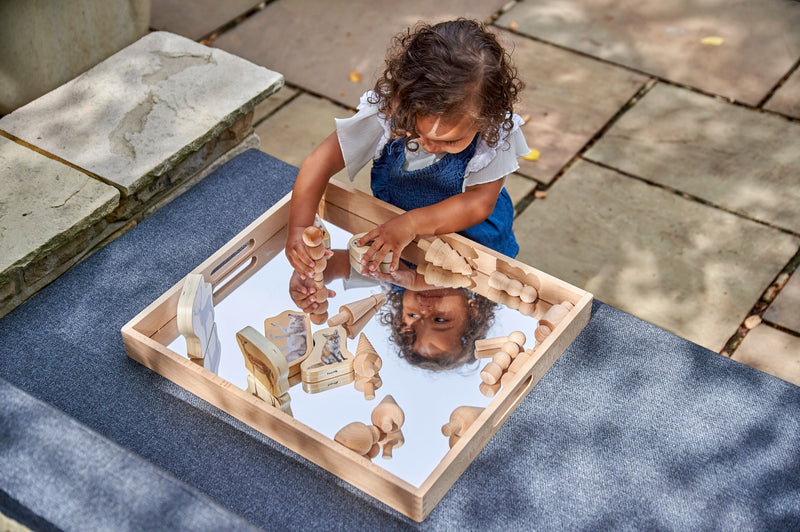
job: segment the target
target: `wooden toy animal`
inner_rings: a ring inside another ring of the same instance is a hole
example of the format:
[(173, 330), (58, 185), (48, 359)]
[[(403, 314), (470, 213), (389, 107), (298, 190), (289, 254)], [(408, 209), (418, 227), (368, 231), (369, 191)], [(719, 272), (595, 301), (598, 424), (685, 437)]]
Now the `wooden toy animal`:
[(334, 327), (319, 330), (313, 334), (313, 347), (311, 352), (301, 364), (301, 378), (304, 383), (314, 383), (353, 372), (353, 354), (348, 351), (344, 339), (346, 333), (342, 327)]

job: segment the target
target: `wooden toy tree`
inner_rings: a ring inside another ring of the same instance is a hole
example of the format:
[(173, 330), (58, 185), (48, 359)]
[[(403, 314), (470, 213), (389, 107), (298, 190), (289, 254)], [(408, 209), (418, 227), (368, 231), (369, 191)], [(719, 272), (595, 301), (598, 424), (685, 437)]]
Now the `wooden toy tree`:
[(447, 423), (441, 429), (443, 435), (449, 437), (449, 446), (452, 448), (458, 440), (469, 428), (480, 415), (484, 409), (480, 407), (466, 406), (458, 406), (451, 414)]
[(339, 312), (328, 320), (329, 327), (341, 326), (346, 330), (348, 338), (354, 339), (359, 332), (364, 328), (369, 321), (377, 312), (384, 303), (386, 299), (386, 293), (380, 293), (340, 306)]
[(418, 241), (419, 248), (425, 251), (425, 260), (430, 263), (445, 270), (467, 276), (472, 275), (473, 271), (467, 260), (448, 244), (439, 238), (435, 238), (431, 241), (423, 239)]

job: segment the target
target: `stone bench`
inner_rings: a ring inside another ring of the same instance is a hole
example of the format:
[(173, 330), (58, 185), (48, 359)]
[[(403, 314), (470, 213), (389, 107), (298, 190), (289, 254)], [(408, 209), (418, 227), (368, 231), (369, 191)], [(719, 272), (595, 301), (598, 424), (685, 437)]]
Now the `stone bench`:
[(260, 143), (252, 128), (254, 107), (283, 86), (283, 76), (218, 49), (210, 48), (173, 34), (154, 31), (69, 82), (0, 119), (0, 318), (104, 243), (114, 238), (237, 154)]

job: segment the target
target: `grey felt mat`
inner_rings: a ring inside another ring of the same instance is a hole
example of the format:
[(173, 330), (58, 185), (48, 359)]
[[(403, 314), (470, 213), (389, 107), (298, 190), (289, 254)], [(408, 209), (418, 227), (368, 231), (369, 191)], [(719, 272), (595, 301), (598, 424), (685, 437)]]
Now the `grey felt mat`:
[[(589, 325), (500, 430), (423, 524), (416, 524), (127, 358), (118, 332), (125, 323), (289, 191), (297, 170), (253, 149), (241, 155), (126, 234), (74, 268), (0, 322), (0, 377), (170, 474), (258, 527), (301, 530), (316, 525), (332, 529), (362, 529), (503, 530), (628, 528), (701, 529), (798, 529), (800, 520), (800, 388), (733, 362), (597, 301)], [(43, 500), (42, 508), (57, 506), (57, 500)], [(9, 490), (0, 470), (0, 490)], [(123, 526), (124, 514), (113, 513)], [(79, 522), (67, 515), (62, 523)], [(70, 460), (69, 455), (47, 459)]]

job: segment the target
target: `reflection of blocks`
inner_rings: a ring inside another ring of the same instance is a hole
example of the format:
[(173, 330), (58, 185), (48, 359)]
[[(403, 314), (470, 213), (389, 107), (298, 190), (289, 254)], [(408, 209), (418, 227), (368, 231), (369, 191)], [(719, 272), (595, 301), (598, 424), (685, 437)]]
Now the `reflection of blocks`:
[(518, 309), (525, 315), (532, 315), (535, 309), (535, 303), (538, 297), (538, 291), (534, 286), (517, 279), (513, 279), (504, 273), (499, 271), (493, 271), (490, 276), (488, 282), (489, 287), (503, 292), (513, 299), (502, 298), (502, 302), (511, 308)]
[(348, 337), (352, 339), (357, 335), (377, 312), (386, 300), (386, 293), (380, 293), (340, 306), (339, 312), (328, 320), (329, 327), (341, 326), (345, 328)]
[[(482, 382), (479, 387), (482, 394), (489, 397), (494, 396), (500, 388), (511, 380), (526, 357), (523, 350), (526, 337), (521, 331), (514, 331), (508, 336), (476, 341), (476, 357), (483, 358), (491, 356), (492, 360), (483, 368), (480, 374)], [(519, 358), (521, 363), (516, 364)]]
[(552, 306), (542, 317), (539, 321), (535, 334), (536, 342), (542, 342), (548, 336), (567, 315), (574, 306), (573, 304), (567, 301), (562, 301), (564, 302)]
[(289, 367), (284, 356), (275, 344), (271, 342), (252, 327), (248, 326), (236, 333), (236, 338), (245, 360), (245, 366), (248, 372), (248, 391), (288, 414), (293, 415), (290, 407), (289, 386)]
[(466, 259), (448, 244), (439, 238), (436, 238), (432, 241), (424, 240), (419, 240), (418, 245), (425, 252), (425, 260), (445, 270), (467, 276), (472, 275), (472, 269)]
[(471, 286), (472, 282), (470, 278), (464, 275), (446, 270), (430, 263), (426, 263), (418, 266), (417, 271), (423, 274), (426, 283), (430, 285), (446, 288), (466, 288)]
[(356, 351), (356, 355), (353, 362), (353, 366), (355, 378), (355, 388), (364, 393), (365, 399), (370, 400), (374, 399), (375, 395), (374, 391), (382, 385), (382, 381), (378, 373), (382, 365), (382, 360), (375, 350), (371, 343), (363, 333), (361, 333)]
[(304, 390), (309, 393), (316, 393), (330, 389), (352, 382), (354, 377), (353, 372), (353, 354), (348, 351), (346, 345), (346, 333), (342, 327), (333, 327), (317, 331), (313, 336), (313, 347), (311, 353), (301, 364), (301, 378)]
[(211, 283), (206, 283), (202, 274), (189, 274), (186, 278), (179, 298), (176, 319), (179, 332), (184, 336), (187, 346), (187, 355), (191, 360), (216, 373), (221, 356), (221, 347), (216, 328)]
[(451, 414), (448, 422), (441, 429), (443, 435), (449, 437), (449, 446), (452, 448), (458, 440), (469, 428), (480, 415), (484, 409), (480, 407), (464, 406), (459, 406)]

